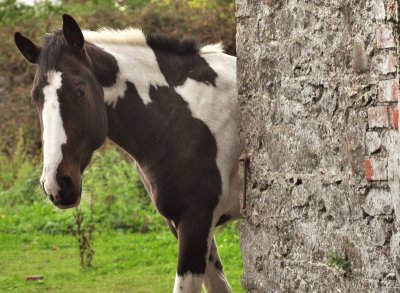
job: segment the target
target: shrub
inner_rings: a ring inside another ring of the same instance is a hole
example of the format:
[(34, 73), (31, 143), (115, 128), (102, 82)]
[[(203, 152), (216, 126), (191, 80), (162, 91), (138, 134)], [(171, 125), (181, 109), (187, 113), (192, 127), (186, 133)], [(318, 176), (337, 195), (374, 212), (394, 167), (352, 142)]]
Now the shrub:
[(9, 156), (3, 153), (0, 153), (0, 205), (5, 206), (11, 206), (19, 204), (25, 204), (33, 202), (37, 198), (37, 193), (32, 191), (38, 180), (32, 178), (39, 177), (39, 169), (34, 169), (32, 162), (29, 161), (25, 148), (24, 137), (22, 129), (19, 128), (16, 145)]
[[(115, 147), (108, 147), (107, 149), (95, 153), (91, 164), (83, 177), (83, 196), (81, 206), (83, 214), (92, 214), (92, 221), (99, 231), (104, 230), (119, 230), (137, 232), (157, 231), (164, 228), (164, 223), (161, 217), (155, 210), (136, 172), (133, 162), (125, 160)], [(61, 211), (54, 207), (45, 197), (40, 187), (36, 185), (32, 187), (31, 181), (37, 181), (40, 172), (31, 172), (29, 176), (24, 176), (25, 180), (14, 181), (13, 185), (10, 189), (0, 192), (0, 202), (2, 206), (0, 210), (0, 231), (11, 233), (24, 232), (42, 232), (52, 234), (69, 233), (74, 221), (73, 211)], [(32, 164), (25, 161), (30, 170), (35, 170)], [(93, 203), (93, 212), (89, 212)]]
[(95, 211), (94, 215), (95, 221), (109, 228), (143, 232), (156, 229), (163, 225), (161, 218), (156, 212), (146, 191), (137, 174), (132, 159), (124, 160), (116, 148), (111, 148), (104, 152), (97, 152), (94, 156), (91, 166), (84, 176), (84, 190), (88, 190), (93, 195), (95, 203)]

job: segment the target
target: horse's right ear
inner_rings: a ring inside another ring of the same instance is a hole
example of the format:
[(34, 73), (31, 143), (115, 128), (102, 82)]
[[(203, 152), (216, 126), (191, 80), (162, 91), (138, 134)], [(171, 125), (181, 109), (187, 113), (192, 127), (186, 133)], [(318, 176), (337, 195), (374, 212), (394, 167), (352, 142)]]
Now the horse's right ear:
[(15, 44), (24, 57), (30, 62), (34, 64), (37, 64), (39, 55), (40, 53), (40, 47), (36, 46), (33, 42), (18, 32), (17, 31), (14, 35)]
[(82, 49), (84, 45), (84, 38), (81, 30), (78, 24), (75, 19), (71, 16), (67, 14), (63, 14), (63, 34), (65, 38), (70, 46), (80, 50), (82, 50)]

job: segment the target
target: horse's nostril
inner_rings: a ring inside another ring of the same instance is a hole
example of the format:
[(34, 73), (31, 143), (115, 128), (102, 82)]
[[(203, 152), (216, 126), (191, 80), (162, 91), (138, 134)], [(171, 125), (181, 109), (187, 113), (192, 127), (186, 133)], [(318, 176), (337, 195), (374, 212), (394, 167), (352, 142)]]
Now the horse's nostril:
[(59, 183), (60, 190), (59, 192), (60, 196), (62, 196), (66, 194), (68, 194), (69, 190), (73, 187), (73, 184), (72, 177), (67, 175), (65, 175), (60, 178), (58, 183)]
[(79, 204), (80, 196), (79, 188), (76, 183), (70, 175), (60, 174), (56, 177), (59, 189), (58, 188), (57, 193), (54, 197), (54, 201), (53, 204), (60, 208), (67, 208), (75, 206)]

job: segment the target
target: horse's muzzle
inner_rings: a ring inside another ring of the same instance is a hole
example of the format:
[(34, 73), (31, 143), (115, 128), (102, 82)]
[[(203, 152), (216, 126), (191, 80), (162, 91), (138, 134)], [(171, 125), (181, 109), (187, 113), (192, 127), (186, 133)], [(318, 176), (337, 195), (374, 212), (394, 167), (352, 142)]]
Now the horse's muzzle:
[(57, 196), (50, 198), (55, 206), (61, 209), (65, 209), (75, 207), (79, 205), (81, 197), (81, 180), (73, 179), (73, 177), (63, 174), (65, 175), (56, 176), (56, 179), (59, 186), (59, 190)]
[(82, 190), (81, 185), (81, 180), (80, 176), (74, 180), (72, 176), (66, 175), (57, 175), (55, 182), (49, 183), (45, 185), (42, 180), (43, 189), (53, 204), (57, 207), (61, 209), (66, 209), (75, 207), (79, 205), (81, 198), (81, 194)]
[(59, 203), (53, 202), (53, 203), (57, 208), (62, 209), (67, 209), (77, 207), (80, 203), (81, 197), (79, 196), (75, 202), (71, 204)]

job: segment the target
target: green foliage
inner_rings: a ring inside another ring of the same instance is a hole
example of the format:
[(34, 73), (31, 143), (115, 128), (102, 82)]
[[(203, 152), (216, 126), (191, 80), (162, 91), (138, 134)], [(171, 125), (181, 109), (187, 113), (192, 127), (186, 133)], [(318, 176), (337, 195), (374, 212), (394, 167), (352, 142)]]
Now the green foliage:
[(4, 154), (0, 154), (0, 174), (3, 174), (0, 178), (0, 184), (1, 190), (7, 189), (11, 187), (14, 183), (20, 181), (24, 177), (24, 173), (27, 173), (26, 169), (29, 169), (28, 165), (26, 161), (26, 154), (23, 147), (24, 143), (23, 134), (22, 130), (20, 127), (18, 134), (16, 145), (11, 155), (11, 158), (9, 158)]
[(0, 3), (0, 24), (5, 25), (14, 25), (23, 22), (27, 19), (42, 19), (53, 16), (60, 12), (60, 6), (53, 6), (50, 1), (45, 1), (35, 5), (36, 6), (28, 6), (14, 0), (5, 0)]
[(59, 211), (48, 201), (42, 201), (34, 202), (29, 205), (18, 205), (11, 207), (0, 207), (0, 233), (8, 233), (15, 234), (41, 232), (47, 234), (70, 234), (70, 227), (72, 227), (74, 222), (74, 218), (71, 210), (65, 211)]
[(195, 36), (202, 44), (220, 42), (221, 40), (227, 53), (234, 55), (236, 51), (235, 46), (236, 23), (234, 18), (235, 10), (234, 1), (222, 1), (214, 0), (206, 1), (192, 0), (188, 1), (184, 0), (165, 0), (161, 1), (153, 1), (138, 12), (140, 19), (138, 23), (145, 31), (161, 33), (178, 37), (191, 36)]
[[(151, 231), (158, 231), (164, 228), (165, 224), (161, 217), (155, 210), (136, 172), (133, 161), (126, 161), (114, 146), (104, 151), (97, 152), (93, 157), (91, 165), (83, 176), (84, 190), (81, 206), (83, 213), (91, 214), (90, 210), (93, 203), (93, 223), (101, 230), (121, 230), (145, 233)], [(12, 187), (0, 193), (0, 232), (10, 232), (15, 233), (37, 231), (52, 234), (62, 234), (69, 233), (74, 225), (73, 214), (71, 210), (61, 211), (57, 209), (48, 201), (38, 185), (39, 168), (35, 169), (29, 161), (21, 159), (17, 166), (27, 166), (16, 170), (30, 170), (22, 172), (24, 174), (12, 181)], [(9, 159), (2, 165), (15, 168), (13, 159)], [(4, 174), (12, 172), (7, 169)], [(92, 195), (93, 199), (88, 196)]]
[(34, 18), (37, 21), (50, 21), (54, 18), (59, 18), (62, 14), (67, 13), (75, 15), (90, 15), (97, 10), (110, 11), (116, 13), (121, 12), (121, 7), (125, 6), (132, 10), (142, 7), (148, 3), (148, 0), (122, 0), (118, 1), (110, 0), (79, 0), (81, 1), (73, 0), (69, 0), (57, 1), (61, 3), (54, 5), (49, 0), (43, 1), (38, 1), (34, 6), (30, 6), (17, 1), (18, 0), (5, 0), (0, 2), (0, 25), (12, 26), (26, 23), (27, 20), (31, 22)]
[(105, 227), (112, 229), (118, 229), (143, 232), (147, 232), (150, 230), (157, 230), (164, 225), (163, 221), (153, 207), (149, 197), (137, 174), (133, 161), (129, 159), (125, 161), (115, 147), (103, 152), (97, 152), (93, 157), (91, 166), (84, 176), (84, 192), (89, 191), (93, 196), (95, 204), (94, 221)]
[(26, 153), (23, 132), (21, 127), (18, 132), (16, 145), (9, 156), (4, 153), (0, 153), (0, 205), (5, 206), (20, 204), (27, 204), (33, 202), (35, 198), (35, 192), (31, 192), (32, 188), (36, 183), (36, 178), (38, 175), (38, 169), (34, 169), (32, 162), (30, 162)]
[[(99, 231), (106, 230), (118, 230), (144, 233), (161, 231), (166, 228), (165, 222), (155, 209), (136, 171), (133, 161), (129, 157), (125, 159), (115, 147), (107, 147), (106, 150), (99, 151), (94, 154), (91, 164), (83, 175), (83, 195), (80, 207), (83, 213), (92, 217), (91, 221)], [(0, 192), (0, 232), (10, 233), (41, 232), (49, 234), (69, 234), (75, 225), (73, 210), (60, 210), (53, 206), (47, 198), (39, 185), (40, 167), (35, 168), (29, 160), (17, 160), (9, 159), (1, 165), (19, 170), (20, 175), (12, 182), (12, 187)], [(230, 229), (234, 234), (238, 229), (238, 224), (232, 224), (223, 229)], [(12, 165), (19, 161), (18, 166), (26, 166), (19, 169)], [(7, 169), (2, 173), (10, 173)]]
[(349, 273), (350, 271), (350, 265), (348, 261), (347, 261), (342, 257), (335, 251), (333, 252), (331, 252), (328, 256), (327, 263), (328, 261), (328, 266), (340, 269), (344, 271), (345, 273)]

